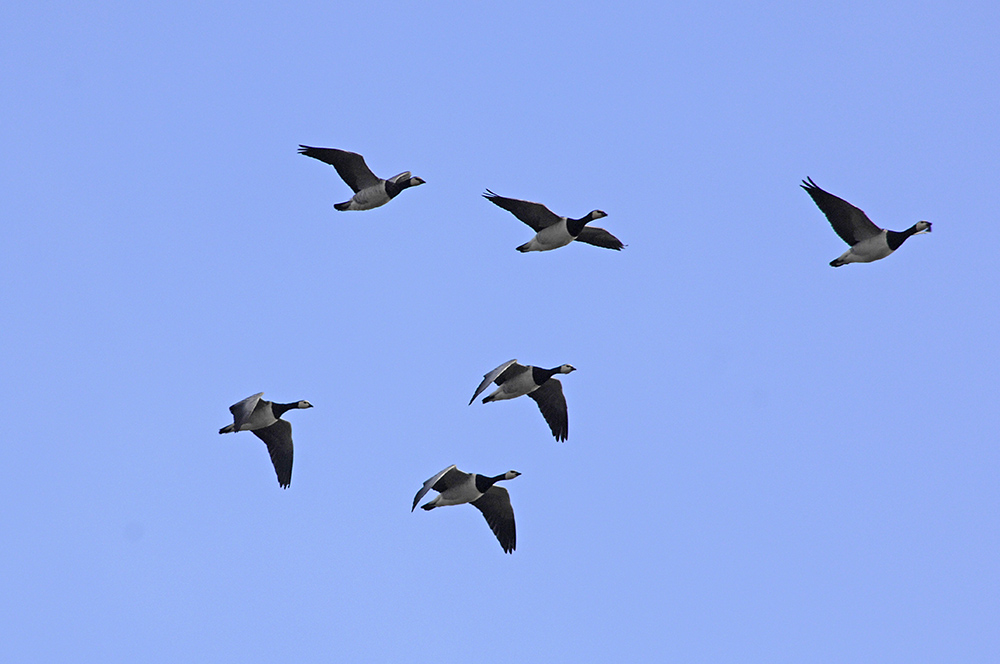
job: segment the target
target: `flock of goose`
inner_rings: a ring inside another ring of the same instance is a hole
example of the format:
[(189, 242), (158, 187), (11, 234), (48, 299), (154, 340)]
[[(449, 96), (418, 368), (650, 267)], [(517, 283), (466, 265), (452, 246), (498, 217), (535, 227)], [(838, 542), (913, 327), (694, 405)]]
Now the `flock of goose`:
[[(508, 491), (496, 484), (520, 475), (514, 469), (494, 477), (464, 472), (451, 465), (429, 478), (415, 496), (411, 512), (432, 488), (438, 495), (420, 507), (425, 510), (468, 503), (480, 510), (506, 553), (513, 553), (516, 545), (515, 519)], [(885, 230), (875, 225), (862, 210), (817, 186), (810, 178), (801, 185), (828, 219), (834, 230), (851, 248), (829, 264), (834, 267), (856, 262), (871, 262), (887, 257), (899, 248), (910, 236), (931, 231), (931, 222), (920, 221), (904, 231)], [(486, 403), (527, 395), (534, 400), (556, 440), (565, 441), (568, 437), (568, 411), (561, 383), (554, 375), (570, 373), (576, 369), (567, 363), (549, 370), (520, 363), (511, 359), (484, 375), (469, 404), (493, 383), (498, 387), (481, 400)], [(536, 232), (533, 238), (516, 249), (521, 252), (553, 250), (577, 241), (618, 251), (625, 245), (605, 229), (589, 226), (590, 222), (608, 216), (604, 211), (594, 210), (578, 220), (557, 215), (542, 204), (500, 196), (487, 189), (483, 197), (512, 214)], [(264, 400), (262, 391), (229, 407), (234, 422), (220, 429), (219, 434), (250, 430), (267, 445), (280, 487), (290, 486), (293, 458), (291, 424), (281, 418), (288, 410), (312, 408), (308, 401), (277, 403)], [(404, 190), (426, 182), (407, 171), (387, 179), (379, 178), (368, 167), (362, 155), (338, 149), (303, 146), (298, 151), (332, 166), (354, 193), (351, 199), (333, 206), (339, 211), (369, 210), (386, 204)]]

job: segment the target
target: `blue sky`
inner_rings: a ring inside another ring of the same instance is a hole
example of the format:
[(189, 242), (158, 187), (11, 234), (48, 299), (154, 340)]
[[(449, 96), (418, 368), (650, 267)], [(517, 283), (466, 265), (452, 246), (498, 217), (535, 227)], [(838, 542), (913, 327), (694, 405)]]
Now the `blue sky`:
[[(1000, 612), (997, 372), (1000, 359), (996, 212), (1000, 11), (994, 3), (704, 3), (674, 7), (655, 3), (361, 3), (100, 3), (96, 5), (12, 2), (0, 9), (0, 198), (6, 249), (0, 267), (0, 396), (7, 405), (0, 586), (0, 639), (12, 661), (405, 661), (456, 657), (524, 662), (844, 662), (997, 661)], [(472, 507), (409, 512), (422, 481), (452, 463), (472, 473), (522, 472), (508, 484), (517, 518), (518, 551), (507, 557)], [(570, 440), (556, 444), (530, 399), (466, 406), (483, 373), (510, 358), (547, 367), (569, 362), (579, 370), (562, 378), (570, 415)], [(924, 218), (935, 226), (880, 263), (828, 267), (846, 248), (798, 183), (805, 177), (864, 209), (877, 224), (899, 231)], [(598, 207), (610, 215), (599, 222), (629, 246), (621, 253), (575, 244), (550, 253), (518, 254), (532, 231), (479, 196), (486, 188), (576, 217)], [(280, 490), (262, 444), (249, 433), (220, 437), (230, 404), (259, 391), (277, 401), (308, 399), (316, 408), (289, 413), (297, 449), (292, 487)], [(350, 193), (331, 168), (295, 153), (300, 143), (358, 151), (384, 177), (408, 169), (428, 182), (375, 211), (341, 214), (332, 208)]]

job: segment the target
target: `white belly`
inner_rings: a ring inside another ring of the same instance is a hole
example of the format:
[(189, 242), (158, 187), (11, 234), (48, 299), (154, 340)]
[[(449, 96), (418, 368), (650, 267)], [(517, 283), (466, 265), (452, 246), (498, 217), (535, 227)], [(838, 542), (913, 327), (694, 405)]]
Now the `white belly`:
[(242, 431), (252, 431), (270, 426), (277, 421), (273, 415), (270, 405), (266, 407), (255, 409), (248, 421), (243, 424), (240, 429)]
[(390, 198), (385, 191), (384, 182), (379, 184), (362, 190), (356, 193), (350, 201), (349, 210), (366, 210), (375, 208), (383, 205), (389, 202)]
[(852, 246), (850, 250), (841, 256), (840, 260), (845, 263), (860, 262), (872, 262), (887, 257), (894, 251), (889, 248), (887, 241), (887, 234), (884, 230), (881, 234), (867, 239)]
[(470, 480), (457, 487), (451, 488), (440, 494), (432, 501), (435, 506), (445, 506), (465, 504), (473, 501), (484, 495), (476, 489), (475, 483), (471, 477)]
[(532, 379), (532, 371), (528, 370), (506, 381), (495, 391), (488, 397), (492, 400), (502, 400), (511, 399), (528, 394), (538, 388)]
[(552, 250), (567, 245), (575, 239), (567, 230), (566, 225), (566, 218), (564, 217), (558, 222), (538, 232), (535, 237), (528, 244), (526, 251), (543, 251)]

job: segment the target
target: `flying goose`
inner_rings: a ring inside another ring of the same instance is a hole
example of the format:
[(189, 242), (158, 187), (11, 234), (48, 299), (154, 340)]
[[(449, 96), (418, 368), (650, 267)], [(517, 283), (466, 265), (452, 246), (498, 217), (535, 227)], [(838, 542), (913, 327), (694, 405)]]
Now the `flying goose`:
[(313, 407), (309, 402), (303, 400), (291, 403), (275, 403), (261, 399), (263, 391), (230, 406), (235, 422), (220, 429), (219, 434), (250, 430), (266, 444), (281, 487), (286, 488), (290, 485), (293, 460), (292, 428), (290, 423), (280, 418), (282, 414), (291, 409), (303, 409)]
[(566, 401), (563, 394), (561, 382), (552, 377), (557, 373), (566, 374), (576, 370), (573, 366), (566, 364), (550, 369), (521, 365), (515, 359), (506, 362), (485, 375), (469, 403), (470, 406), (477, 396), (493, 381), (500, 387), (482, 399), (483, 403), (500, 400), (512, 399), (526, 394), (536, 402), (554, 437), (559, 441), (565, 441), (568, 437), (568, 417)]
[(931, 232), (931, 223), (927, 221), (919, 221), (907, 230), (899, 232), (881, 229), (872, 222), (862, 210), (842, 199), (823, 190), (808, 177), (801, 186), (811, 197), (828, 219), (836, 233), (851, 246), (849, 250), (831, 262), (831, 266), (836, 267), (855, 262), (871, 262), (887, 257), (902, 245), (904, 241), (912, 235)]
[(566, 245), (575, 240), (618, 251), (624, 246), (619, 240), (604, 229), (586, 226), (589, 222), (608, 216), (604, 211), (594, 210), (580, 219), (571, 219), (564, 216), (558, 216), (542, 204), (515, 199), (502, 197), (487, 189), (483, 197), (509, 212), (537, 232), (535, 237), (530, 241), (516, 248), (520, 252), (552, 250)]
[(451, 465), (426, 481), (415, 496), (411, 512), (415, 510), (418, 502), (431, 488), (440, 494), (420, 507), (428, 511), (437, 507), (470, 503), (482, 512), (488, 524), (497, 538), (505, 553), (511, 553), (515, 550), (516, 540), (515, 520), (508, 491), (494, 484), (499, 481), (509, 480), (519, 476), (519, 472), (511, 470), (503, 474), (491, 477), (460, 471), (455, 465)]
[(357, 210), (369, 210), (386, 204), (404, 189), (426, 183), (422, 178), (411, 177), (411, 173), (407, 171), (386, 180), (378, 177), (367, 167), (363, 155), (333, 148), (322, 148), (299, 145), (299, 153), (319, 160), (333, 166), (341, 177), (356, 194), (349, 200), (334, 206), (338, 211)]

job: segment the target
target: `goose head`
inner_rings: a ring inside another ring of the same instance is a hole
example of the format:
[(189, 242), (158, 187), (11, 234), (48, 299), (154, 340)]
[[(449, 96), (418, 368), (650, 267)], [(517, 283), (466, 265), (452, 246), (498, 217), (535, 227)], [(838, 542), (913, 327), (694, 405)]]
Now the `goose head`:
[(311, 408), (313, 407), (311, 403), (305, 400), (299, 400), (294, 406), (295, 408), (302, 409)]
[(576, 370), (575, 367), (568, 364), (562, 364), (558, 369), (558, 373), (565, 374), (571, 373), (571, 372)]
[(513, 470), (509, 470), (504, 474), (502, 479), (506, 480), (510, 480), (515, 478), (522, 474), (517, 471)]
[(601, 210), (592, 210), (588, 216), (590, 221), (592, 221), (608, 216), (607, 213)]
[(916, 234), (927, 233), (931, 232), (931, 222), (922, 220), (916, 223), (914, 227), (916, 230)]

